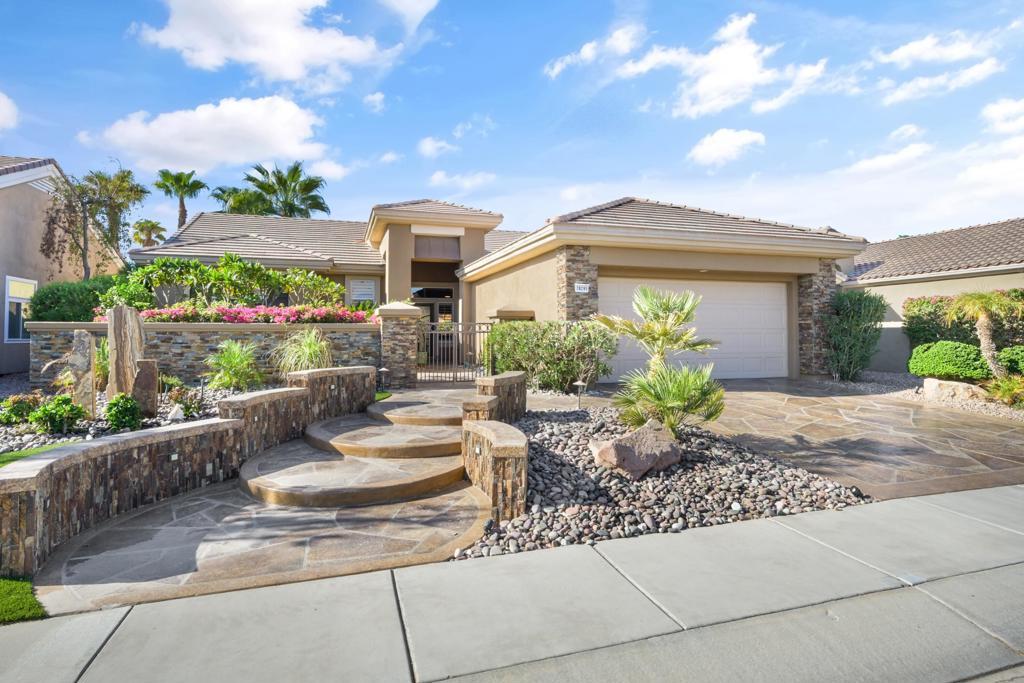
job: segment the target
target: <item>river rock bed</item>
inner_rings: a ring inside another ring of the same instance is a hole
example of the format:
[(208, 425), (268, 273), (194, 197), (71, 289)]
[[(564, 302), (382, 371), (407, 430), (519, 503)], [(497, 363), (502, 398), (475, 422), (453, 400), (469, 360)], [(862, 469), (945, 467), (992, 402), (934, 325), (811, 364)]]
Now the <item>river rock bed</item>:
[(591, 439), (608, 440), (629, 431), (618, 419), (614, 408), (592, 408), (588, 410), (529, 412), (515, 426), (529, 437), (528, 498), (526, 514), (488, 527), (483, 538), (472, 546), (455, 551), (454, 560), (502, 554), (573, 544), (593, 544), (599, 541), (657, 533), (675, 533), (689, 528), (817, 510), (838, 509), (867, 502), (858, 492), (829, 479), (789, 465), (773, 457), (752, 451), (706, 430), (689, 426), (680, 431), (680, 441), (687, 453), (684, 462), (636, 481), (595, 464), (588, 444)]

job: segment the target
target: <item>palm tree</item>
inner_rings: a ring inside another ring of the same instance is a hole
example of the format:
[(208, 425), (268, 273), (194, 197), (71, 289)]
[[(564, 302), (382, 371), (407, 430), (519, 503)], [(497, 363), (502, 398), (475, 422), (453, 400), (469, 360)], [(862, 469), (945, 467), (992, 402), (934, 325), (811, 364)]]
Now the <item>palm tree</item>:
[(598, 314), (593, 319), (616, 334), (627, 336), (637, 342), (650, 356), (648, 367), (650, 372), (664, 366), (669, 352), (677, 351), (703, 352), (713, 348), (717, 342), (697, 337), (696, 329), (692, 325), (701, 297), (692, 291), (678, 293), (655, 290), (642, 285), (635, 290), (633, 298), (633, 309), (640, 320), (632, 320), (610, 315)]
[(178, 210), (178, 230), (187, 222), (187, 212), (185, 199), (195, 198), (203, 190), (208, 188), (206, 183), (195, 177), (195, 171), (183, 172), (172, 172), (166, 168), (158, 171), (159, 178), (153, 185), (169, 197), (177, 197), (179, 203)]
[(327, 183), (322, 177), (304, 175), (301, 162), (295, 161), (283, 171), (276, 166), (272, 171), (260, 164), (255, 165), (252, 172), (245, 175), (245, 181), (257, 192), (264, 196), (270, 205), (272, 214), (285, 217), (310, 217), (312, 212), (329, 213), (329, 209), (321, 193)]
[(948, 325), (960, 319), (966, 319), (974, 322), (975, 328), (980, 344), (980, 351), (995, 378), (1007, 377), (1007, 370), (998, 360), (995, 344), (992, 336), (994, 319), (1015, 315), (1024, 315), (1024, 301), (1013, 298), (1003, 291), (991, 291), (987, 292), (970, 292), (959, 295), (951, 302), (946, 312), (946, 321)]
[(226, 213), (254, 215), (273, 215), (273, 208), (266, 196), (257, 191), (252, 189), (227, 186), (219, 186), (210, 192), (210, 197), (221, 203), (221, 210)]
[(165, 229), (159, 222), (147, 219), (140, 219), (133, 224), (133, 240), (137, 243), (141, 244), (144, 248), (154, 246), (161, 242), (165, 239)]
[(91, 171), (83, 179), (80, 186), (91, 210), (92, 218), (105, 224), (104, 235), (109, 244), (115, 248), (127, 241), (125, 216), (141, 203), (149, 193), (148, 189), (136, 181), (133, 172), (129, 169), (122, 168), (111, 174), (101, 171)]
[(614, 404), (621, 409), (620, 417), (628, 426), (641, 427), (651, 418), (657, 419), (673, 432), (683, 425), (716, 420), (724, 410), (724, 388), (711, 378), (712, 364), (696, 368), (681, 366), (677, 368), (662, 366), (648, 373), (637, 371), (627, 374), (623, 379), (624, 389), (614, 397)]

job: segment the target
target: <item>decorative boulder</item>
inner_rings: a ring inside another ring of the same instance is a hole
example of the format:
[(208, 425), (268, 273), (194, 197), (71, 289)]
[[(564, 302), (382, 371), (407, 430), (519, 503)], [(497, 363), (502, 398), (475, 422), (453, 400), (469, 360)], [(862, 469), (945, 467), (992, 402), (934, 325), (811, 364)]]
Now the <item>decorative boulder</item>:
[(72, 349), (67, 358), (68, 367), (73, 378), (72, 395), (74, 402), (84, 408), (87, 418), (93, 419), (96, 415), (95, 379), (94, 366), (95, 344), (92, 335), (84, 330), (74, 330)]
[(159, 377), (156, 360), (141, 359), (136, 361), (136, 372), (132, 386), (131, 395), (138, 403), (144, 417), (153, 417), (157, 416), (158, 406)]
[(132, 394), (137, 369), (136, 361), (143, 359), (144, 335), (142, 318), (135, 309), (124, 305), (119, 305), (107, 310), (108, 325), (109, 367), (107, 394), (109, 398), (119, 393)]
[(619, 471), (636, 481), (649, 472), (660, 471), (680, 462), (683, 458), (684, 453), (673, 433), (658, 421), (651, 419), (642, 427), (624, 436), (608, 441), (591, 441), (590, 446), (596, 464)]
[(988, 396), (982, 387), (969, 383), (931, 378), (925, 378), (923, 386), (923, 395), (928, 400), (935, 401), (952, 400), (956, 401), (973, 400), (985, 400)]

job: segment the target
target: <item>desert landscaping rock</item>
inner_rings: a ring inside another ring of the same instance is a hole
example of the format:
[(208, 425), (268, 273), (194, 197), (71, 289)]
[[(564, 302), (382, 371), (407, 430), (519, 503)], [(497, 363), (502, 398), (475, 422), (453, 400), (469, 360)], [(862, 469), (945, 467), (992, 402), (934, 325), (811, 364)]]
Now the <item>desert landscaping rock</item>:
[(649, 472), (658, 472), (678, 463), (683, 459), (683, 451), (673, 434), (661, 423), (653, 419), (629, 434), (606, 441), (591, 440), (590, 445), (596, 464), (622, 473), (634, 480), (638, 480)]
[(618, 421), (614, 408), (593, 408), (588, 410), (529, 412), (515, 425), (529, 438), (528, 505), (527, 513), (499, 525), (492, 524), (478, 543), (455, 554), (455, 559), (498, 555), (572, 544), (593, 544), (599, 541), (657, 533), (674, 533), (690, 528), (716, 525), (735, 521), (789, 515), (812, 510), (839, 509), (866, 502), (851, 489), (836, 482), (740, 446), (723, 437), (695, 427), (683, 428), (679, 441), (684, 461), (636, 481), (594, 462), (589, 446), (590, 439), (609, 440), (625, 435), (629, 429)]

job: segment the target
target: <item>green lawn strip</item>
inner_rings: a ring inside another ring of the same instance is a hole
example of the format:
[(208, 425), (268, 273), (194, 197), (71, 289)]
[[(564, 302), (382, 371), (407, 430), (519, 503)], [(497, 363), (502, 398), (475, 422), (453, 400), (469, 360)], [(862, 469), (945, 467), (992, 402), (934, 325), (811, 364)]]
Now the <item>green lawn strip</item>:
[(31, 581), (26, 579), (8, 579), (0, 578), (0, 624), (4, 624), (43, 618), (47, 616), (45, 610), (34, 595)]
[(377, 391), (375, 397), (375, 401), (381, 401), (393, 395), (389, 392), (383, 391)]
[(22, 450), (4, 453), (0, 454), (0, 467), (1, 467), (26, 457), (51, 450), (58, 447), (66, 445), (74, 441), (68, 441), (55, 444), (51, 444)]

